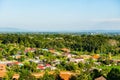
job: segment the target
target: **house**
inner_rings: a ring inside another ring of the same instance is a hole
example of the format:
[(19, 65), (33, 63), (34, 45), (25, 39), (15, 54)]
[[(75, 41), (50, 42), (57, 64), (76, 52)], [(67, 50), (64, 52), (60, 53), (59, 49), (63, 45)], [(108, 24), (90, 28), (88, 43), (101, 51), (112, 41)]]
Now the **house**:
[(84, 59), (90, 59), (92, 57), (89, 55), (83, 55), (79, 56), (82, 57)]
[(36, 48), (26, 48), (24, 52), (26, 53), (29, 52), (35, 52), (36, 50)]
[(23, 66), (24, 64), (20, 62), (14, 62), (14, 64), (19, 66)]
[(67, 58), (71, 58), (73, 56), (70, 54), (71, 53), (67, 54), (66, 55)]
[(38, 64), (38, 63), (42, 62), (39, 60), (31, 59), (33, 60), (29, 60), (29, 62), (33, 62)]
[(44, 70), (45, 68), (46, 67), (42, 65), (38, 65), (37, 68), (37, 69)]
[(99, 77), (94, 79), (97, 80), (106, 80), (106, 78), (102, 76)]
[(0, 64), (3, 64), (9, 67), (14, 65), (16, 63), (13, 61), (0, 61)]
[(76, 55), (69, 53), (63, 53), (63, 56), (67, 56), (65, 57), (70, 58), (77, 56)]
[(54, 51), (54, 55), (60, 56), (62, 54), (56, 51), (55, 53)]
[(52, 70), (56, 70), (57, 68), (53, 66), (51, 66), (50, 69)]
[(117, 60), (117, 64), (120, 64), (120, 60)]
[(95, 54), (91, 57), (94, 59), (95, 59), (95, 60), (100, 58), (100, 55), (99, 54)]
[(51, 64), (46, 64), (45, 68), (50, 68), (52, 70), (58, 69), (56, 67), (49, 65)]
[(54, 49), (51, 48), (47, 50), (49, 51), (49, 52), (56, 56), (57, 55), (62, 55)]
[(52, 61), (52, 65), (54, 66), (58, 64), (60, 64), (61, 61), (59, 59), (55, 59), (57, 60)]
[(64, 80), (69, 80), (69, 79), (73, 73), (72, 73), (68, 71), (61, 71), (60, 73), (60, 77)]
[(16, 59), (20, 59), (21, 57), (21, 55), (20, 54), (16, 54), (16, 55), (11, 56)]
[(65, 52), (70, 52), (70, 49), (66, 48), (62, 48), (61, 50)]
[(4, 64), (7, 65), (9, 63), (13, 63), (13, 61), (0, 61), (0, 64)]
[(52, 66), (50, 64), (46, 64), (47, 69), (48, 68)]
[(0, 64), (0, 72), (6, 72), (6, 65), (4, 64)]
[(55, 50), (53, 49), (49, 49), (49, 52), (54, 54), (55, 52)]
[(44, 51), (50, 51), (47, 49), (41, 49)]
[(52, 69), (50, 70), (55, 70), (57, 68), (53, 66), (52, 66), (49, 64), (39, 64), (37, 67), (37, 69), (44, 70), (48, 68)]
[(82, 58), (70, 58), (70, 62), (76, 62), (74, 63), (84, 62), (84, 59)]
[(94, 62), (95, 65), (99, 65), (100, 67), (101, 63), (102, 62)]
[(18, 80), (20, 76), (19, 74), (14, 74), (12, 78), (14, 80)]
[(62, 54), (64, 56), (68, 58), (70, 58), (74, 56), (68, 52), (66, 52)]
[[(72, 76), (71, 75), (75, 74), (69, 71), (60, 71), (60, 74), (59, 74), (62, 79), (65, 80), (70, 80), (68, 79)], [(32, 73), (32, 77), (33, 76), (36, 78), (44, 77), (42, 76), (46, 73), (45, 72), (42, 72), (38, 73)], [(49, 74), (54, 74), (54, 71), (50, 71), (50, 72), (47, 73)]]
[(4, 64), (0, 64), (0, 78), (2, 78), (6, 76), (6, 65)]
[(43, 76), (44, 75), (43, 71), (42, 73), (32, 73), (32, 76), (36, 77), (34, 78), (39, 78)]
[(120, 64), (120, 60), (111, 60), (117, 65), (119, 65)]
[(10, 62), (6, 63), (7, 66), (10, 67), (14, 65), (14, 62)]

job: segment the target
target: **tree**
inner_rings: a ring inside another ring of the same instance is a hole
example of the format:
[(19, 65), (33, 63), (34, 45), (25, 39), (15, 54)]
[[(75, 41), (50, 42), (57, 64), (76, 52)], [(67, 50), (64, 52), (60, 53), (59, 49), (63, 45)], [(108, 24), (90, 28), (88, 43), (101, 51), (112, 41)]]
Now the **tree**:
[(0, 61), (3, 57), (3, 56), (1, 52), (0, 53)]
[(25, 60), (25, 56), (22, 56), (17, 60), (21, 62)]
[(20, 72), (20, 76), (19, 80), (36, 80), (35, 77), (34, 77), (30, 74), (29, 70), (23, 69), (21, 69)]
[(17, 54), (18, 49), (16, 48), (14, 48), (10, 51), (10, 55), (14, 55)]
[(70, 80), (77, 80), (77, 76), (72, 75), (69, 79)]
[(22, 45), (24, 45), (24, 42), (21, 40), (19, 44)]
[(12, 80), (13, 75), (15, 72), (11, 70), (7, 72), (8, 78), (7, 76), (8, 80)]
[(92, 74), (90, 74), (93, 80), (98, 77), (102, 76), (101, 72), (100, 72), (96, 69), (95, 69), (90, 73)]
[(26, 55), (27, 56), (30, 58), (33, 58), (34, 57), (34, 53), (30, 52), (27, 52)]
[(51, 75), (49, 75), (47, 72), (43, 75), (43, 77), (39, 79), (41, 80), (55, 80), (55, 79), (54, 75), (49, 74)]
[(80, 73), (82, 74), (78, 75), (76, 80), (92, 80), (92, 79), (89, 74), (84, 73)]
[(84, 68), (84, 64), (81, 62), (79, 62), (78, 65), (78, 67), (83, 69)]
[(73, 71), (71, 70), (75, 71), (77, 69), (76, 65), (72, 62), (69, 63), (65, 65), (66, 70)]
[(55, 70), (55, 72), (53, 73), (55, 77), (55, 80), (64, 80), (60, 77), (60, 73), (59, 70)]
[(120, 70), (116, 68), (112, 68), (108, 74), (107, 75), (107, 80), (120, 80)]

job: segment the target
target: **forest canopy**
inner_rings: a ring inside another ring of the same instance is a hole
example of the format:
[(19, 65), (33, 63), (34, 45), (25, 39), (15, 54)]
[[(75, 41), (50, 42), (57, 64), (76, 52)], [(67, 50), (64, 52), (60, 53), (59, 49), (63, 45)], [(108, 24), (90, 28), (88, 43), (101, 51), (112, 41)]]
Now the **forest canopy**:
[(44, 34), (31, 34), (26, 33), (22, 34), (0, 34), (0, 42), (3, 44), (14, 43), (25, 46), (25, 47), (29, 47), (44, 48), (52, 48), (57, 49), (66, 47), (74, 51), (85, 51), (92, 52), (94, 51), (96, 53), (107, 53), (111, 52), (113, 54), (118, 54), (120, 52), (119, 48), (120, 44), (120, 36), (118, 35), (104, 35), (100, 34), (94, 35), (81, 34), (83, 35), (67, 34), (46, 34), (48, 33)]

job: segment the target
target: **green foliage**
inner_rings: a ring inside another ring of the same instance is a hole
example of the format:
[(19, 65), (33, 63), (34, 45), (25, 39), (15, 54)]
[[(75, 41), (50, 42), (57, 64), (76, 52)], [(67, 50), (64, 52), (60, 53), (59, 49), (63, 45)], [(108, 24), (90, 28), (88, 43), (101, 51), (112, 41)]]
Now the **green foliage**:
[(69, 80), (77, 80), (77, 76), (72, 75)]
[(78, 67), (83, 69), (84, 68), (84, 64), (81, 62), (79, 62), (78, 65)]
[(77, 69), (76, 65), (72, 62), (69, 63), (65, 65), (66, 70), (71, 71), (75, 71)]
[(33, 62), (29, 63), (29, 61), (27, 64), (26, 62), (22, 68), (29, 71), (30, 72), (37, 72), (37, 71), (36, 67), (37, 69), (37, 64)]
[(81, 73), (82, 74), (78, 75), (76, 80), (92, 80), (92, 79), (89, 74)]
[(23, 62), (25, 60), (25, 56), (21, 56), (18, 60), (18, 61)]
[(120, 80), (120, 70), (116, 68), (112, 68), (111, 70), (107, 75), (107, 80)]
[[(2, 44), (14, 43), (18, 43), (21, 46), (29, 47), (46, 48), (53, 48), (57, 49), (61, 48), (66, 47), (70, 48), (71, 50), (78, 51), (83, 51), (87, 50), (89, 52), (93, 52), (93, 51), (97, 53), (103, 53), (112, 52), (116, 52), (116, 50), (112, 50), (111, 52), (111, 49), (115, 48), (113, 45), (112, 47), (108, 41), (112, 38), (115, 42), (115, 40), (120, 42), (120, 37), (118, 36), (112, 36), (108, 37), (110, 36), (98, 35), (75, 35), (75, 36), (63, 34), (5, 34), (7, 35), (3, 34), (0, 34), (1, 36), (0, 40)], [(119, 46), (118, 44), (116, 47)]]
[(20, 77), (19, 80), (36, 80), (36, 78), (32, 76), (29, 70), (25, 69), (22, 69), (18, 72), (20, 73)]
[[(44, 61), (43, 62), (44, 64), (48, 63), (52, 65), (52, 61), (58, 59), (61, 61), (59, 65), (54, 66), (61, 70), (66, 70), (76, 72), (78, 71), (81, 74), (70, 77), (70, 80), (91, 80), (102, 75), (105, 76), (107, 75), (108, 80), (119, 80), (120, 78), (120, 71), (117, 69), (110, 69), (113, 67), (104, 66), (111, 64), (110, 60), (113, 59), (109, 56), (113, 55), (118, 57), (114, 59), (119, 59), (118, 53), (119, 55), (120, 51), (120, 48), (119, 50), (120, 44), (120, 37), (119, 35), (115, 36), (111, 35), (112, 36), (102, 35), (87, 35), (65, 34), (31, 34), (33, 33), (28, 34), (24, 33), (26, 34), (0, 34), (0, 60), (10, 60), (10, 61), (14, 60), (25, 63), (24, 64), (24, 66), (20, 66), (16, 65), (8, 67), (8, 80), (12, 78), (13, 73), (19, 73), (21, 77), (20, 76), (20, 80), (36, 80), (32, 75), (31, 77), (31, 73), (36, 72), (38, 72), (37, 68), (37, 64), (33, 62), (27, 62), (27, 60), (32, 59), (36, 59), (37, 56), (39, 58)], [(90, 70), (94, 67), (96, 67), (92, 58), (88, 60), (86, 60), (84, 64), (82, 63), (78, 63), (68, 62), (70, 61), (65, 57), (50, 55), (53, 54), (47, 51), (43, 51), (42, 49), (47, 49), (52, 48), (54, 49), (61, 52), (61, 48), (68, 48), (72, 51), (71, 53), (76, 55), (79, 56), (82, 54), (86, 54), (91, 55), (96, 53), (101, 55), (101, 56), (98, 61), (99, 62), (104, 63), (98, 67), (103, 69), (102, 72), (97, 71), (99, 70), (93, 70), (91, 73)], [(51, 75), (47, 73), (45, 73), (45, 75), (41, 78), (38, 80), (62, 80), (58, 73), (54, 75)], [(24, 52), (26, 47), (35, 48), (36, 48), (36, 51), (34, 52), (29, 51), (26, 53)], [(21, 55), (21, 58), (17, 59), (15, 59), (11, 56), (18, 55), (16, 54)], [(110, 41), (111, 39), (116, 42), (116, 45), (114, 47)], [(107, 53), (111, 53), (108, 57)], [(108, 71), (111, 70), (110, 72)]]
[(96, 69), (95, 69), (90, 73), (92, 74), (90, 74), (93, 80), (96, 78), (100, 77), (101, 75), (102, 77), (102, 73)]
[(55, 80), (55, 79), (54, 75), (51, 75), (47, 73), (45, 73), (43, 77), (38, 80)]
[(12, 71), (8, 71), (7, 73), (8, 77), (7, 76), (8, 80), (11, 80), (15, 72), (11, 70)]

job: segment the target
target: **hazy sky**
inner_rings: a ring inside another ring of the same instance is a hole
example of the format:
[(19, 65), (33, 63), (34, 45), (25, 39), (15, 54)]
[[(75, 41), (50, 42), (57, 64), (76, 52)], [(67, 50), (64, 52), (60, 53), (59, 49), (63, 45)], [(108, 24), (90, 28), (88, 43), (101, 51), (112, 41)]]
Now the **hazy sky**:
[(0, 0), (0, 29), (1, 27), (3, 28), (5, 27), (25, 29), (36, 31), (71, 31), (90, 30), (120, 30), (120, 0)]

